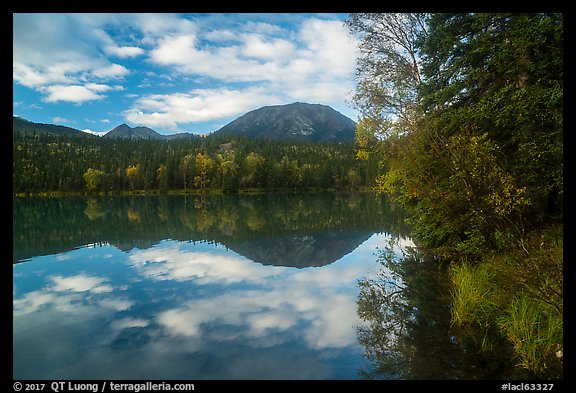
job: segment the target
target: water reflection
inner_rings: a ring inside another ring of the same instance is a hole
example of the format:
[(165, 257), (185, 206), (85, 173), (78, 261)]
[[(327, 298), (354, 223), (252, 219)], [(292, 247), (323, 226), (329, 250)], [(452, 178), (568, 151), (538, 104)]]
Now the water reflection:
[[(20, 213), (29, 219), (15, 224), (15, 253), (26, 255), (27, 262), (14, 264), (13, 329), (13, 378), (21, 379), (355, 379), (366, 363), (354, 329), (361, 322), (356, 312), (357, 280), (374, 270), (374, 250), (389, 243), (391, 236), (369, 227), (387, 226), (384, 221), (378, 224), (377, 205), (367, 199), (309, 196), (286, 201), (291, 208), (279, 207), (274, 212), (272, 199), (259, 205), (249, 198), (195, 200), (151, 198), (113, 200), (110, 206), (73, 199), (71, 206), (59, 200), (42, 202), (34, 209), (20, 206)], [(309, 236), (311, 250), (292, 260), (294, 265), (279, 265), (274, 257), (273, 242), (293, 238), (300, 244)], [(39, 239), (30, 239), (30, 247), (25, 247), (25, 233), (36, 231), (33, 222), (49, 230)], [(249, 247), (258, 247), (258, 236), (264, 239), (261, 263), (254, 263)], [(339, 233), (345, 246), (329, 256), (322, 251), (336, 240)], [(301, 220), (302, 226), (289, 215), (290, 211)], [(323, 211), (321, 199), (332, 213)], [(43, 205), (48, 211), (34, 210)], [(332, 258), (338, 263), (323, 263)]]
[[(355, 282), (370, 270), (362, 257), (368, 256), (375, 246), (389, 240), (386, 235), (375, 235), (365, 244), (333, 265), (312, 269), (297, 269), (256, 264), (237, 254), (215, 245), (163, 241), (156, 247), (116, 255), (112, 247), (102, 246), (100, 256), (89, 258), (89, 249), (72, 250), (57, 266), (48, 258), (14, 266), (14, 378), (115, 378), (318, 379), (357, 378), (356, 371), (363, 361), (354, 328), (357, 323)], [(36, 279), (38, 285), (31, 291), (24, 287)], [(51, 273), (43, 275), (49, 264)]]
[(99, 198), (14, 199), (13, 216), (13, 261), (18, 262), (40, 255), (54, 254), (90, 244), (108, 243), (123, 251), (150, 248), (165, 239), (214, 242), (224, 245), (256, 262), (280, 266), (302, 267), (321, 266), (334, 262), (351, 251), (376, 232), (398, 233), (407, 236), (408, 230), (402, 223), (402, 211), (382, 198), (377, 198), (370, 194), (344, 194), (327, 193), (300, 195), (227, 195), (203, 197), (199, 196)]
[[(517, 379), (517, 375), (508, 353), (501, 348), (491, 353), (481, 350), (479, 346), (462, 336), (450, 325), (450, 285), (445, 266), (423, 257), (412, 247), (395, 248), (393, 240), (377, 254), (382, 268), (371, 276), (359, 281), (358, 314), (363, 322), (357, 329), (358, 339), (365, 349), (365, 353), (370, 362), (361, 372), (362, 377), (368, 379), (440, 379), (444, 380), (463, 379)], [(399, 255), (397, 249), (403, 250)]]

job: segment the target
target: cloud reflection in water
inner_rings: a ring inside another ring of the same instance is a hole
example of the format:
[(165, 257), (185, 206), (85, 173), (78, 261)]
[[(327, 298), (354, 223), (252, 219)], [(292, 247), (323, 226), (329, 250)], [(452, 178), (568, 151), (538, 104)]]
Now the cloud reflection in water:
[[(355, 378), (354, 370), (324, 360), (357, 353), (357, 362), (362, 361), (361, 350), (357, 343), (355, 327), (359, 322), (356, 312), (357, 280), (374, 267), (374, 246), (387, 244), (387, 235), (376, 235), (337, 262), (323, 267), (302, 269), (258, 264), (220, 246), (172, 241), (164, 241), (146, 250), (133, 249), (114, 258), (104, 257), (86, 263), (83, 249), (70, 251), (62, 264), (77, 265), (77, 271), (53, 271), (35, 290), (27, 292), (15, 291), (13, 306), (15, 339), (22, 355), (15, 358), (14, 378), (24, 361), (33, 362), (32, 349), (18, 333), (26, 327), (43, 322), (36, 335), (59, 333), (54, 342), (44, 340), (34, 342), (35, 348), (44, 350), (48, 360), (58, 364), (55, 370), (38, 371), (34, 377), (105, 378), (208, 378), (217, 379), (268, 378), (314, 379)], [(25, 265), (14, 267), (23, 270), (17, 274), (26, 275)], [(78, 346), (79, 337), (92, 337)], [(65, 337), (78, 337), (70, 341)]]

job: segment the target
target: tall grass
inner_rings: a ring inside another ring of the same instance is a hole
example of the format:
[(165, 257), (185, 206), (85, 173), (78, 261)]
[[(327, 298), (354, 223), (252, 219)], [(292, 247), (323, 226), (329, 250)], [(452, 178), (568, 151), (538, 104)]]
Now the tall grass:
[(485, 350), (494, 349), (494, 343), (508, 342), (513, 350), (518, 366), (528, 370), (536, 376), (544, 378), (557, 378), (562, 376), (563, 323), (562, 226), (530, 236), (520, 249), (509, 249), (496, 255), (486, 256), (481, 260), (473, 263), (465, 260), (458, 263), (453, 263), (450, 269), (450, 277), (452, 281), (452, 324), (462, 328), (463, 333), (474, 339), (481, 337), (481, 347)]
[(534, 300), (523, 293), (513, 299), (506, 311), (499, 319), (499, 324), (506, 337), (513, 345), (516, 354), (519, 359), (519, 366), (533, 371), (537, 374), (542, 374), (550, 367), (551, 363), (555, 363), (561, 355), (557, 353), (563, 342), (563, 319), (556, 309), (548, 304)]
[(452, 316), (452, 323), (468, 329), (482, 332), (482, 340), (481, 344), (483, 349), (492, 349), (492, 341), (489, 336), (489, 332), (497, 326), (494, 323), (499, 310), (497, 286), (495, 284), (495, 273), (484, 265), (475, 265), (466, 261), (459, 264), (452, 265), (450, 273), (453, 284), (452, 297), (453, 301)]

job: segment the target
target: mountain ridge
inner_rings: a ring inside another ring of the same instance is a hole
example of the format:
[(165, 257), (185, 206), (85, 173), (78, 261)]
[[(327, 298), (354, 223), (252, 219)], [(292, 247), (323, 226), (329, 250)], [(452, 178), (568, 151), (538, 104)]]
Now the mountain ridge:
[(356, 122), (327, 105), (296, 102), (290, 104), (266, 106), (250, 111), (234, 120), (217, 130), (213, 134), (243, 135), (256, 138), (263, 138), (275, 140), (295, 140), (315, 142), (346, 142), (354, 140)]
[[(248, 112), (208, 135), (237, 135), (274, 140), (290, 140), (322, 143), (329, 142), (348, 142), (354, 140), (356, 122), (327, 105), (296, 102), (289, 104), (265, 106)], [(123, 122), (100, 137), (108, 139), (134, 139), (167, 140), (196, 137), (201, 137), (195, 134), (185, 132), (171, 135), (164, 135), (148, 127), (142, 126), (131, 127)], [(98, 136), (88, 132), (65, 126), (52, 124), (36, 123), (17, 116), (13, 116), (13, 132), (38, 132), (56, 135), (63, 135), (93, 138)]]
[(35, 123), (18, 116), (13, 116), (13, 132), (34, 133), (39, 132), (54, 135), (64, 135), (76, 137), (98, 138), (98, 136), (76, 129), (70, 127), (59, 125), (44, 123)]
[(164, 139), (165, 136), (148, 127), (136, 126), (138, 127), (131, 127), (124, 123), (102, 135), (105, 138), (118, 138), (141, 139)]

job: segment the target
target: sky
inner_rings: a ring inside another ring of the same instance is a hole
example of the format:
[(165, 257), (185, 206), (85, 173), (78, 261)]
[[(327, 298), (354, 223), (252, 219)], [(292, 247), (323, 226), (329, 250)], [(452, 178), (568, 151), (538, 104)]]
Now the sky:
[(123, 123), (133, 126), (147, 126), (164, 135), (185, 132), (204, 134), (215, 131), (241, 115), (264, 106), (304, 102), (328, 105), (356, 121), (358, 115), (351, 102), (356, 64), (356, 42), (344, 25), (347, 14), (125, 14), (74, 14), (52, 13), (47, 14), (17, 13), (13, 15), (13, 114), (34, 122), (57, 124), (93, 132), (106, 132)]

